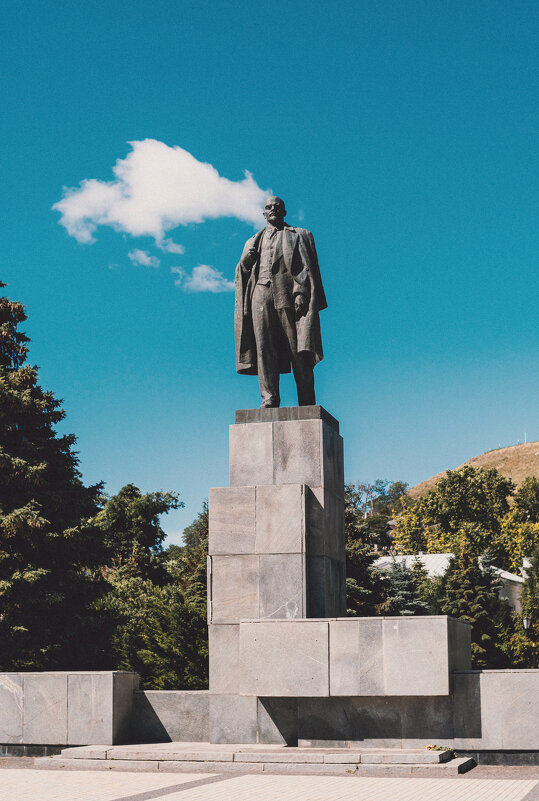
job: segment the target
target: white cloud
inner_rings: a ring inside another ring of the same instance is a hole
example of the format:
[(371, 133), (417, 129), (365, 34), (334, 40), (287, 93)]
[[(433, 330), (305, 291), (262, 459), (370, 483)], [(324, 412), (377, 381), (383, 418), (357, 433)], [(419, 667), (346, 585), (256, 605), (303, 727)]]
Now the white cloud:
[(179, 267), (172, 267), (170, 271), (178, 275), (173, 284), (180, 287), (187, 292), (204, 292), (219, 293), (223, 292), (234, 291), (234, 282), (226, 279), (221, 272), (209, 265), (198, 265), (193, 270), (191, 276)]
[(148, 267), (154, 267), (156, 268), (160, 266), (160, 260), (156, 257), (149, 254), (149, 252), (139, 249), (134, 249), (128, 252), (128, 256), (132, 263)]
[(164, 238), (164, 239), (156, 241), (157, 246), (163, 251), (169, 253), (183, 255), (185, 252), (185, 248), (183, 245), (175, 243), (172, 239), (168, 238)]
[(177, 275), (178, 276), (174, 281), (174, 285), (180, 287), (184, 279), (185, 275), (185, 273), (183, 269), (179, 267), (171, 267), (171, 272)]
[(166, 243), (165, 233), (177, 226), (223, 217), (233, 217), (257, 225), (263, 223), (261, 211), (265, 197), (271, 192), (262, 190), (246, 170), (244, 180), (232, 181), (222, 177), (211, 164), (200, 162), (187, 151), (178, 146), (170, 147), (164, 143), (153, 139), (129, 142), (133, 150), (124, 158), (118, 160), (113, 168), (114, 180), (106, 182), (95, 179), (84, 179), (76, 188), (64, 188), (63, 198), (52, 207), (61, 214), (60, 222), (70, 235), (82, 243), (95, 242), (94, 233), (99, 225), (105, 225), (134, 236), (152, 236), (159, 242)]

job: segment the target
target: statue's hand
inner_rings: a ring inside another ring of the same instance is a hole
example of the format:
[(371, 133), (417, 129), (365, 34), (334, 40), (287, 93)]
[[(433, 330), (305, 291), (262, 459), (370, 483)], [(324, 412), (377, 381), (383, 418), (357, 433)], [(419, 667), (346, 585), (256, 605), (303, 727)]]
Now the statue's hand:
[(242, 261), (244, 266), (248, 269), (252, 268), (256, 262), (258, 257), (258, 252), (256, 248), (252, 247), (248, 249), (248, 250), (244, 256)]
[(306, 297), (301, 294), (297, 294), (294, 299), (295, 307), (296, 318), (299, 318), (305, 315), (308, 309), (308, 303)]

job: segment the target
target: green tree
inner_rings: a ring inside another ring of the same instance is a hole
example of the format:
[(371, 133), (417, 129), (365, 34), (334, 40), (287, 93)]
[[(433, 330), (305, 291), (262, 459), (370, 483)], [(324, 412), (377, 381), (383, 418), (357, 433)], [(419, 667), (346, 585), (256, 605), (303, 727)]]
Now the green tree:
[(103, 550), (103, 564), (116, 569), (121, 569), (122, 575), (135, 575), (145, 578), (149, 578), (158, 583), (166, 583), (168, 577), (163, 565), (163, 542), (166, 535), (159, 522), (161, 515), (184, 506), (175, 492), (156, 492), (142, 493), (139, 488), (132, 484), (127, 484), (115, 495), (109, 498), (102, 496), (103, 507), (91, 521), (99, 531)]
[(523, 481), (515, 494), (514, 503), (515, 508), (520, 514), (523, 521), (534, 523), (539, 523), (539, 478), (535, 476), (528, 476)]
[(373, 569), (373, 564), (379, 554), (375, 551), (387, 529), (387, 516), (365, 517), (365, 500), (364, 487), (360, 485), (346, 484), (345, 489), (345, 534), (347, 615), (369, 616), (376, 615), (376, 606), (382, 602), (384, 595), (384, 587), (382, 578), (378, 572)]
[(414, 564), (413, 568), (408, 568), (404, 561), (393, 560), (391, 568), (384, 576), (385, 592), (385, 600), (378, 607), (379, 614), (391, 616), (396, 615), (425, 615), (429, 611), (427, 603), (422, 599), (421, 595), (428, 577), (423, 567), (418, 563)]
[(195, 520), (183, 531), (183, 546), (171, 545), (164, 554), (166, 569), (180, 588), (187, 602), (199, 610), (203, 617), (206, 617), (207, 595), (207, 563), (209, 524), (208, 513), (208, 502), (204, 500), (202, 509)]
[(208, 665), (205, 583), (208, 515), (206, 502), (202, 511), (184, 533), (185, 546), (170, 545), (167, 550), (162, 549), (164, 534), (159, 522), (160, 515), (180, 505), (175, 493), (149, 493), (143, 496), (137, 488), (129, 485), (108, 501), (103, 511), (112, 513), (97, 515), (111, 549), (116, 541), (123, 546), (122, 554), (103, 569), (110, 591), (97, 603), (97, 608), (112, 620), (109, 645), (111, 667), (136, 671), (141, 677), (142, 686), (148, 689), (202, 689), (207, 687)]
[(110, 668), (136, 671), (141, 678), (141, 686), (146, 689), (204, 689), (207, 685), (207, 637), (205, 633), (206, 623), (199, 610), (186, 603), (179, 588), (172, 584), (159, 586), (139, 575), (123, 575), (121, 571), (113, 571), (108, 577), (110, 590), (97, 604), (98, 609), (108, 614), (114, 622), (109, 642)]
[(509, 511), (509, 502), (514, 490), (514, 484), (493, 469), (474, 468), (466, 465), (456, 470), (447, 472), (434, 487), (414, 504), (406, 507), (398, 517), (394, 535), (395, 548), (402, 553), (416, 553), (422, 550), (430, 553), (443, 552), (458, 553), (462, 541), (466, 541), (467, 550), (477, 557), (487, 550), (492, 553), (498, 567), (507, 568), (511, 562), (502, 538), (502, 521)]
[(25, 365), (28, 339), (18, 328), (27, 318), (22, 305), (2, 296), (0, 304), (0, 634), (2, 641), (0, 670), (95, 667), (94, 648), (99, 622), (89, 611), (89, 606), (100, 590), (92, 576), (93, 562), (92, 532), (86, 521), (98, 510), (97, 501), (102, 486), (84, 487), (80, 476), (73, 435), (58, 435), (54, 427), (66, 417), (60, 401), (39, 386), (37, 367)]
[(503, 635), (511, 626), (511, 615), (507, 603), (499, 598), (501, 580), (493, 569), (490, 557), (486, 553), (480, 561), (472, 554), (463, 539), (460, 552), (451, 559), (448, 569), (442, 580), (440, 599), (441, 613), (465, 620), (471, 624), (472, 648), (472, 667), (477, 668), (499, 668), (508, 666), (508, 658), (503, 648)]

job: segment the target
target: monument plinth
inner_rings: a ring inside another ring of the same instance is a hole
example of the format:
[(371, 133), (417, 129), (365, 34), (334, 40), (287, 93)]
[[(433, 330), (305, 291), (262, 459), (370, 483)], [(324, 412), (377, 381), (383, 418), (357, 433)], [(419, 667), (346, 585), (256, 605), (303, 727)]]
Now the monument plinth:
[[(239, 706), (248, 704), (249, 693), (242, 693), (241, 677), (250, 660), (240, 661), (240, 620), (285, 620), (338, 617), (345, 613), (344, 493), (343, 448), (337, 421), (320, 406), (301, 407), (243, 410), (236, 413), (236, 424), (230, 426), (230, 487), (210, 489), (209, 505), (208, 608), (211, 708), (219, 708), (219, 724), (209, 734), (222, 742), (224, 720), (229, 709), (236, 717)], [(251, 712), (256, 714), (257, 698), (252, 694)], [(214, 701), (213, 695), (228, 696)]]
[[(230, 431), (230, 486), (210, 490), (209, 517), (208, 606), (210, 678), (210, 738), (212, 742), (288, 742), (317, 740), (308, 712), (326, 701), (335, 706), (359, 697), (446, 696), (450, 693), (451, 671), (470, 669), (470, 626), (445, 616), (408, 618), (346, 618), (343, 443), (337, 420), (320, 406), (239, 410)], [(299, 702), (310, 698), (310, 708)]]

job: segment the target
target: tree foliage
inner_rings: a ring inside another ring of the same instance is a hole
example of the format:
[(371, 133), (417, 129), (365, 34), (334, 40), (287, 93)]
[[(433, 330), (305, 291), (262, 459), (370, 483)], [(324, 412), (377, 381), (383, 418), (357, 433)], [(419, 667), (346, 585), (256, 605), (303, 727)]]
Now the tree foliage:
[[(394, 539), (395, 549), (401, 553), (417, 553), (421, 551), (432, 553), (458, 553), (464, 540), (467, 550), (477, 558), (488, 549), (499, 567), (507, 569), (513, 564), (506, 537), (514, 538), (514, 525), (509, 532), (506, 521), (510, 521), (511, 509), (509, 503), (515, 488), (512, 481), (503, 477), (496, 469), (475, 468), (466, 465), (456, 470), (450, 471), (428, 492), (414, 504), (407, 505), (398, 516)], [(530, 533), (523, 530), (522, 537), (527, 538)]]
[(94, 554), (87, 519), (97, 512), (100, 486), (84, 487), (78, 469), (78, 458), (73, 449), (76, 438), (72, 435), (57, 435), (55, 427), (66, 416), (59, 400), (39, 386), (37, 368), (25, 365), (28, 338), (17, 329), (27, 318), (21, 304), (0, 297), (0, 587), (2, 654), (0, 658), (0, 669), (5, 670), (92, 666), (96, 621), (89, 611), (89, 604), (99, 591), (98, 582), (92, 581), (90, 571)]
[(384, 581), (379, 572), (373, 569), (373, 565), (382, 550), (388, 547), (391, 541), (388, 529), (388, 522), (393, 513), (393, 504), (400, 505), (407, 486), (401, 482), (390, 483), (384, 480), (377, 480), (372, 487), (365, 484), (345, 484), (345, 528), (347, 611), (349, 615), (369, 616), (375, 615), (385, 596)]
[(466, 621), (471, 624), (472, 644), (472, 667), (477, 668), (496, 668), (507, 666), (508, 661), (500, 638), (503, 628), (510, 625), (511, 614), (506, 602), (500, 599), (499, 592), (502, 584), (498, 575), (493, 569), (490, 557), (486, 553), (479, 561), (468, 549), (464, 541), (460, 552), (452, 558), (448, 569), (442, 580), (440, 590), (440, 612)]
[(405, 563), (393, 560), (391, 568), (384, 576), (385, 599), (378, 607), (379, 614), (391, 616), (396, 615), (427, 615), (429, 610), (428, 604), (422, 597), (428, 577), (427, 572), (417, 560), (412, 568), (408, 568)]

